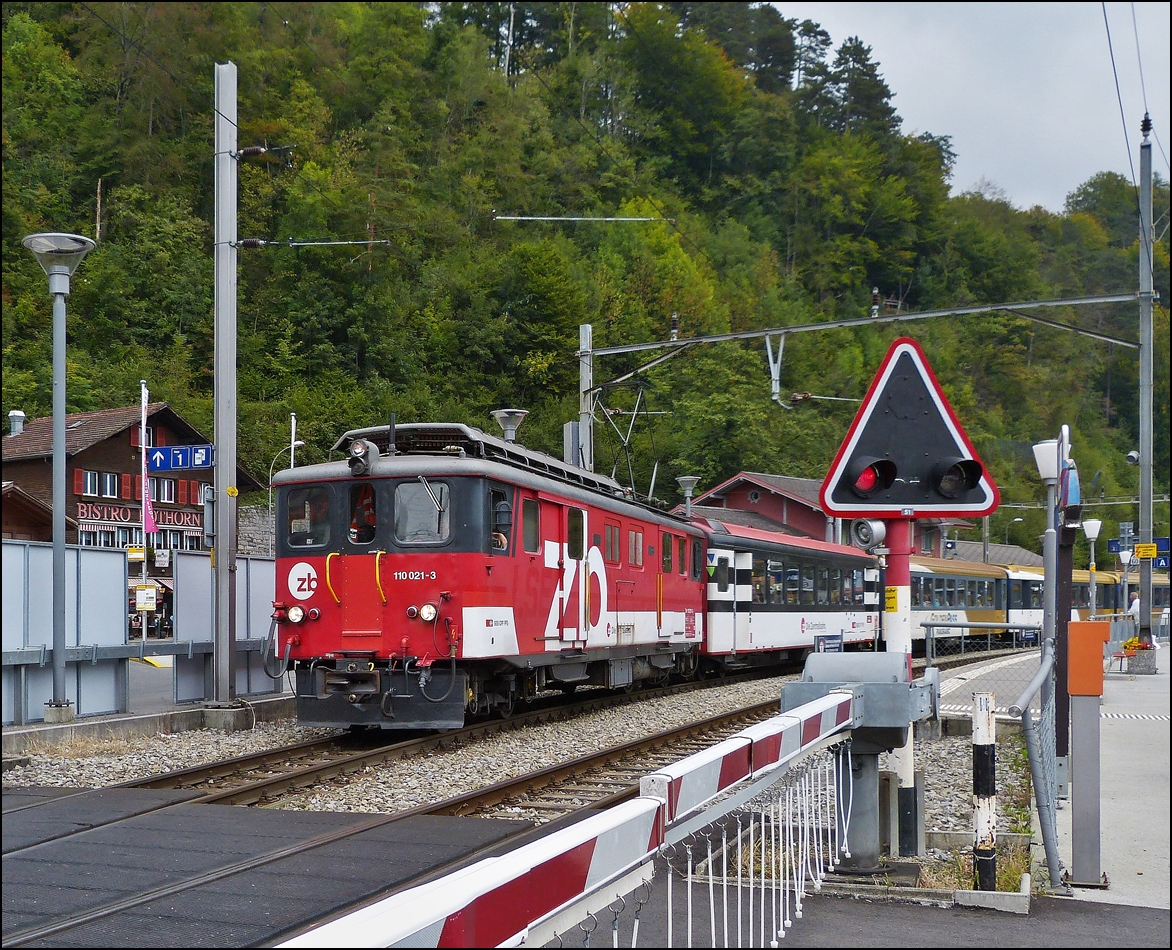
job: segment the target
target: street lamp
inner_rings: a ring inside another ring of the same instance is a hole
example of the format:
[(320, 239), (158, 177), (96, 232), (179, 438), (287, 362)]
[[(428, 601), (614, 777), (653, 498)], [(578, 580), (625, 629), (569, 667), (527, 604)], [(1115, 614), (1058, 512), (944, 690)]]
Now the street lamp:
[(1090, 618), (1094, 619), (1096, 612), (1096, 571), (1095, 542), (1100, 533), (1102, 522), (1097, 519), (1088, 519), (1081, 522), (1084, 532), (1090, 544), (1090, 554), (1089, 571), (1090, 575), (1089, 592), (1089, 602)]
[(290, 445), (282, 447), (275, 455), (270, 466), (269, 477), (268, 500), (268, 507), (271, 529), (270, 533), (269, 556), (272, 557), (274, 553), (273, 548), (273, 541), (275, 534), (275, 523), (273, 519), (272, 490), (272, 484), (273, 474), (276, 462), (282, 453), (289, 451), (292, 459), (294, 450), (307, 444), (302, 440), (294, 440)]
[(65, 419), (66, 397), (66, 315), (65, 298), (70, 294), (70, 277), (96, 243), (81, 235), (58, 233), (40, 233), (25, 237), (21, 243), (32, 252), (49, 279), (49, 290), (53, 298), (53, 341), (52, 345), (53, 405), (52, 502), (53, 533), (53, 701), (46, 704), (45, 722), (67, 722), (73, 719), (73, 706), (66, 698), (65, 640), (66, 618), (65, 587), (65, 525), (66, 485)]
[(1005, 540), (1004, 542), (1007, 546), (1009, 542), (1009, 533), (1011, 525), (1017, 523), (1023, 522), (1025, 520), (1021, 517), (1015, 517), (1006, 525), (1005, 534)]
[(1127, 549), (1123, 549), (1119, 552), (1118, 556), (1123, 568), (1122, 610), (1126, 612), (1130, 608), (1129, 599), (1129, 591), (1130, 579), (1129, 574), (1132, 557), (1132, 552)]

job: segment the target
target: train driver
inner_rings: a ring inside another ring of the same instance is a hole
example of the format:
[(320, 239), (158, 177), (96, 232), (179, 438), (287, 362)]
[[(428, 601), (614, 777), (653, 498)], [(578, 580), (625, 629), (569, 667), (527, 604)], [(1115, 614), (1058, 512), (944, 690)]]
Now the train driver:
[(373, 486), (369, 484), (364, 484), (352, 489), (352, 517), (349, 532), (351, 542), (361, 544), (368, 544), (374, 540), (376, 531), (375, 495)]

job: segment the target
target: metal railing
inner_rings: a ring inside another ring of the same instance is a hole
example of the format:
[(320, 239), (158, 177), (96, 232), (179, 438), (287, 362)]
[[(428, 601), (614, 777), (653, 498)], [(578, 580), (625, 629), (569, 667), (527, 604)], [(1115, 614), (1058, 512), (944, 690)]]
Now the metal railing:
[[(984, 652), (990, 652), (993, 647), (993, 632), (1011, 632), (1011, 649), (1017, 649), (1021, 646), (1034, 646), (1042, 629), (1041, 625), (992, 623), (984, 622), (923, 622), (919, 625), (925, 630), (925, 653), (927, 666), (931, 666), (940, 653), (939, 641), (954, 639), (959, 639), (959, 655), (965, 655), (965, 629), (986, 630)], [(942, 636), (935, 632), (939, 629), (961, 629), (961, 633)]]
[[(1059, 855), (1056, 822), (1057, 800), (1057, 771), (1055, 747), (1055, 716), (1054, 677), (1055, 655), (1053, 639), (1047, 637), (1042, 644), (1041, 661), (1037, 673), (1009, 710), (1010, 715), (1020, 716), (1027, 747), (1031, 775), (1046, 857), (1051, 890), (1064, 889), (1061, 859)], [(1036, 724), (1030, 707), (1034, 697), (1041, 692), (1040, 718)]]

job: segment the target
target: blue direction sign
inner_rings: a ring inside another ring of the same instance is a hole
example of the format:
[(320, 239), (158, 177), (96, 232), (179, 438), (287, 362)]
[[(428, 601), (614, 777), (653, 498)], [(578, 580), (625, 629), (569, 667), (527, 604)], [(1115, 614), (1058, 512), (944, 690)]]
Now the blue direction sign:
[(148, 457), (149, 471), (154, 472), (212, 468), (214, 464), (214, 450), (212, 445), (199, 445), (195, 446), (176, 446), (152, 448)]
[(1158, 537), (1154, 539), (1158, 552), (1164, 554), (1170, 554), (1170, 537)]
[(1120, 553), (1121, 548), (1119, 539), (1108, 539), (1107, 546), (1108, 553), (1112, 553), (1116, 554)]
[(1159, 554), (1152, 562), (1154, 569), (1167, 570), (1170, 568), (1170, 554)]

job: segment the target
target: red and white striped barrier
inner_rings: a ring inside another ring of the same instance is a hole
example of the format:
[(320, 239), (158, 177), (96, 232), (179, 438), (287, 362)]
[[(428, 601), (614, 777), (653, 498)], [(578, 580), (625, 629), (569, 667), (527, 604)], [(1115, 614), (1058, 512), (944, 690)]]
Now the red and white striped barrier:
[(670, 826), (745, 778), (756, 777), (777, 768), (828, 736), (850, 728), (853, 723), (853, 695), (849, 689), (833, 692), (787, 713), (750, 727), (711, 748), (695, 754), (641, 779), (640, 794), (666, 800), (665, 823)]
[(851, 727), (854, 719), (853, 693), (848, 690), (840, 690), (788, 712), (747, 728), (737, 735), (748, 739), (752, 742), (751, 758), (752, 774), (754, 778), (782, 765), (804, 750), (828, 736)]
[(641, 797), (598, 813), (502, 856), (479, 861), (436, 880), (395, 893), (278, 945), (284, 947), (473, 947), (514, 946), (542, 931), (530, 932), (537, 926), (549, 927), (560, 913), (581, 909), (582, 902), (605, 894), (603, 905), (619, 893), (628, 893), (636, 884), (619, 889), (620, 881), (651, 859), (664, 843), (667, 828), (730, 788), (778, 769), (830, 736), (853, 726), (853, 693), (844, 688), (757, 725), (640, 780)]
[(399, 945), (419, 947), (490, 947), (519, 942), (529, 926), (646, 860), (660, 845), (659, 801), (639, 798), (594, 815), (500, 857), (486, 859), (425, 884), (408, 889), (354, 911), (280, 944), (284, 947), (385, 947)]

